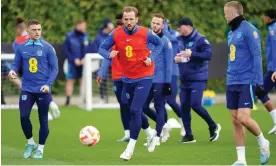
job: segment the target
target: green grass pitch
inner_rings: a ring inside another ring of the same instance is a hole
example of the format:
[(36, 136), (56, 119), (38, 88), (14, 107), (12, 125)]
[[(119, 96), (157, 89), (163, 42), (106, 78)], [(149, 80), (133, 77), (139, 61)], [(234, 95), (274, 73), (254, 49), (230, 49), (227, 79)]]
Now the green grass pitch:
[[(180, 137), (180, 129), (173, 129), (169, 140), (156, 149), (153, 153), (149, 153), (143, 145), (145, 138), (145, 133), (141, 131), (133, 157), (129, 162), (121, 161), (119, 157), (126, 147), (126, 143), (118, 143), (115, 141), (123, 136), (123, 131), (120, 119), (119, 110), (95, 110), (91, 112), (87, 112), (75, 107), (65, 107), (61, 108), (61, 115), (60, 119), (49, 122), (50, 132), (44, 151), (44, 158), (40, 160), (28, 159), (23, 158), (26, 142), (20, 124), (19, 112), (16, 110), (8, 110), (2, 111), (2, 117), (1, 121), (2, 125), (2, 160), (2, 164), (6, 165), (10, 164), (14, 165), (18, 164), (31, 165), (99, 165), (104, 164), (115, 165), (132, 165), (136, 164), (143, 165), (167, 164), (174, 165), (229, 165), (236, 161), (236, 152), (233, 139), (230, 112), (226, 110), (225, 105), (217, 105), (207, 109), (216, 122), (221, 124), (222, 128), (220, 139), (216, 142), (209, 143), (209, 136), (208, 127), (204, 121), (197, 115), (193, 112), (192, 119), (192, 125), (194, 136), (198, 143), (190, 144), (178, 144)], [(259, 111), (252, 111), (252, 115), (259, 124), (266, 138), (268, 138), (271, 144), (271, 158), (268, 165), (276, 165), (276, 135), (268, 135), (267, 132), (272, 126), (272, 121), (270, 116), (265, 110), (263, 106), (259, 105)], [(79, 132), (85, 125), (93, 125), (100, 131), (101, 139), (99, 143), (93, 147), (88, 147), (81, 144), (79, 140)], [(247, 132), (246, 155), (248, 165), (259, 165), (259, 151), (256, 138)], [(38, 133), (39, 127), (37, 111), (33, 111), (31, 116), (35, 141), (38, 142)], [(176, 117), (173, 112), (169, 110), (169, 117)], [(152, 128), (154, 123), (151, 122)]]

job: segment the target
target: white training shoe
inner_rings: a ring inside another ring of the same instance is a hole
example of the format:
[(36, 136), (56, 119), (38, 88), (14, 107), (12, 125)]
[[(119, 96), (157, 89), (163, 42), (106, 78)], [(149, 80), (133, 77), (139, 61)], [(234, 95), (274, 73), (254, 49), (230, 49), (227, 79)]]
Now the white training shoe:
[(146, 142), (148, 146), (152, 140), (157, 133), (153, 128), (151, 131), (151, 134), (146, 137)]
[(54, 120), (53, 119), (53, 117), (49, 111), (48, 113), (48, 121)]
[(267, 133), (270, 134), (276, 134), (276, 124), (274, 124), (274, 127)]
[[(158, 143), (157, 141), (156, 146), (160, 146), (160, 140), (158, 140)], [(144, 143), (143, 146), (147, 147), (150, 146), (146, 143)]]
[(155, 148), (159, 142), (159, 146), (160, 144), (160, 137), (154, 136), (154, 137), (150, 143), (148, 147), (148, 152), (152, 152), (156, 149)]
[(171, 126), (170, 128), (169, 124), (166, 123), (163, 127), (161, 137), (161, 142), (163, 142), (163, 143), (167, 141), (170, 136)]
[(50, 104), (50, 109), (52, 113), (54, 119), (55, 117), (55, 119), (59, 118), (61, 113), (60, 112), (58, 107), (56, 103), (52, 101)]
[(260, 161), (262, 165), (266, 164), (268, 161), (270, 157), (270, 143), (267, 139), (266, 142), (266, 144), (265, 145), (260, 147)]
[(231, 165), (234, 166), (246, 166), (247, 165), (246, 161), (241, 161), (237, 160), (236, 162)]
[(130, 152), (126, 150), (120, 155), (120, 158), (126, 161), (130, 160), (133, 154), (133, 152)]

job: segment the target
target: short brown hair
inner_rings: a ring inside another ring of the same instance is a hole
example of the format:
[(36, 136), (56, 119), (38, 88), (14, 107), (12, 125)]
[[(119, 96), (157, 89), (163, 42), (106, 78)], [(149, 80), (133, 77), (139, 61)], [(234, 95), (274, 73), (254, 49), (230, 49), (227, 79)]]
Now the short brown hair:
[(165, 18), (163, 14), (161, 13), (155, 13), (155, 15), (154, 13), (152, 17), (155, 17), (163, 19), (164, 22)]
[(122, 13), (127, 12), (134, 12), (136, 17), (138, 17), (138, 13), (139, 15), (138, 10), (138, 9), (134, 7), (130, 6), (126, 6), (128, 7), (124, 7), (122, 11)]
[(85, 23), (85, 20), (81, 19), (77, 20), (77, 22), (75, 23), (75, 27), (76, 26), (80, 24)]
[(227, 3), (226, 2), (225, 7), (232, 7), (236, 9), (239, 15), (243, 15), (243, 7), (241, 3), (237, 1), (231, 1)]
[(22, 17), (16, 17), (16, 22), (15, 26), (19, 26), (26, 23), (24, 23), (24, 18)]
[(28, 27), (32, 25), (40, 25), (40, 22), (39, 21), (35, 19), (31, 19), (30, 21), (29, 19), (28, 26)]

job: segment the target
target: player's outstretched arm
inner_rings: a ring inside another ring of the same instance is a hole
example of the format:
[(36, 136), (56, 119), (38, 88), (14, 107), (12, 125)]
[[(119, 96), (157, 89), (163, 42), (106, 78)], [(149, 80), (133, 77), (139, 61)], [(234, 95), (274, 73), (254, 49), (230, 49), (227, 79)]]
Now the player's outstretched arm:
[(99, 87), (102, 82), (104, 78), (106, 78), (109, 67), (111, 64), (111, 60), (105, 59), (104, 58), (101, 64), (101, 67), (100, 67), (96, 81), (96, 82)]
[[(109, 51), (111, 47), (115, 44), (114, 41), (113, 37), (114, 33), (114, 32), (115, 31), (111, 32), (107, 38), (102, 42), (99, 48), (99, 53), (102, 57), (106, 59), (110, 59), (110, 56), (112, 52), (115, 52), (113, 51), (111, 52)], [(111, 58), (113, 58), (112, 56)]]
[(100, 67), (98, 74), (98, 76), (105, 77), (107, 76), (107, 73), (112, 61), (108, 59), (103, 59), (103, 60)]
[(153, 60), (154, 62), (155, 60), (158, 55), (162, 50), (163, 46), (163, 43), (161, 39), (159, 38), (161, 37), (159, 37), (150, 30), (148, 32), (147, 42), (150, 43), (154, 44), (155, 46), (150, 55), (149, 58)]

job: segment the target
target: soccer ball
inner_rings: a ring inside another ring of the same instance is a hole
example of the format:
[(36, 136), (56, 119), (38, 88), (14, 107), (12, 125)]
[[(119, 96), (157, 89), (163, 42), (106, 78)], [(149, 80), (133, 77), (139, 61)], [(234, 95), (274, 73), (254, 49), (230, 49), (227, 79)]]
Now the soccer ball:
[(79, 137), (82, 144), (90, 146), (94, 146), (95, 145), (99, 142), (100, 138), (100, 134), (99, 132), (95, 127), (91, 126), (87, 126), (83, 128), (80, 132)]

